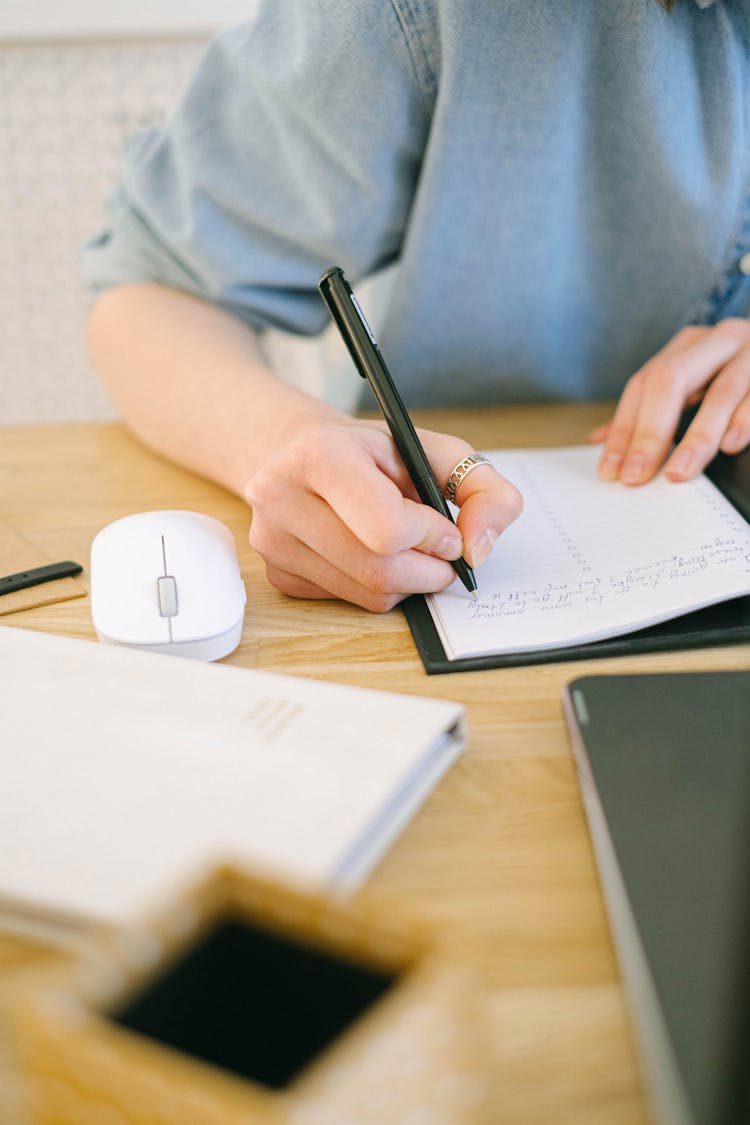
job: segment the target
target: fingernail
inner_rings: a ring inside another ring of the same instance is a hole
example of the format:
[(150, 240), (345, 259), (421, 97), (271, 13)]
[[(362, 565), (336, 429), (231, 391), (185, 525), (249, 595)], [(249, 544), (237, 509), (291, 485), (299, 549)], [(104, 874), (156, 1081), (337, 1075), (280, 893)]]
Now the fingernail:
[(617, 479), (622, 458), (621, 454), (614, 452), (609, 452), (602, 457), (599, 463), (599, 474), (602, 480), (613, 480)]
[(638, 481), (643, 474), (645, 466), (645, 457), (640, 454), (634, 454), (626, 459), (620, 475), (621, 479), (627, 483), (632, 483)]
[(671, 473), (675, 473), (679, 475), (685, 475), (689, 470), (694, 458), (693, 452), (689, 450), (680, 450), (673, 455), (667, 463), (666, 470)]
[(431, 553), (435, 556), (448, 561), (454, 561), (461, 557), (463, 553), (463, 543), (460, 537), (452, 536), (446, 536), (439, 541), (433, 549)]
[(742, 441), (743, 435), (742, 430), (736, 426), (727, 431), (722, 442), (722, 448), (732, 449)]
[(469, 559), (471, 567), (480, 567), (489, 556), (498, 537), (498, 532), (492, 528), (488, 528), (482, 533), (472, 545), (468, 553), (470, 557)]

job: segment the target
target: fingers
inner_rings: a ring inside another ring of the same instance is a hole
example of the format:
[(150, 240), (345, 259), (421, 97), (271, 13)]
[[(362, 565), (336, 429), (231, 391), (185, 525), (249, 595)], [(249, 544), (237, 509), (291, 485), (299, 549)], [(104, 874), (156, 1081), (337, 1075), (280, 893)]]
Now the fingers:
[[(413, 548), (448, 559), (460, 558), (463, 547), (459, 530), (440, 513), (403, 493), (406, 484), (404, 467), (395, 456), (391, 439), (377, 431), (367, 431), (364, 427), (352, 434), (349, 442), (331, 443), (326, 450), (317, 445), (306, 457), (304, 469), (305, 484), (312, 494), (324, 497), (342, 525), (351, 531), (353, 537), (375, 555), (388, 556)], [(309, 526), (304, 539), (316, 532)], [(408, 490), (413, 493), (413, 487), (409, 481)]]
[[(746, 349), (750, 348), (750, 326), (745, 321), (728, 319), (711, 328), (692, 326), (677, 334), (671, 342), (628, 381), (606, 435), (599, 465), (599, 476), (605, 480), (619, 479), (630, 485), (641, 484), (652, 478), (667, 456), (682, 412), (686, 405), (703, 397), (703, 401), (687, 434), (670, 458), (666, 472), (674, 479), (686, 479), (702, 469), (717, 451), (750, 387), (750, 373)], [(739, 442), (735, 449), (744, 447), (747, 420), (746, 411), (738, 411), (736, 431), (728, 443)]]
[(641, 386), (634, 375), (628, 382), (621, 396), (607, 434), (599, 463), (599, 474), (602, 480), (609, 481), (617, 479), (620, 475), (627, 451), (632, 440), (638, 415), (641, 393)]
[[(487, 557), (497, 537), (519, 513), (522, 504), (517, 490), (490, 466), (480, 466), (462, 482), (456, 500), (461, 506), (457, 523), (419, 500), (389, 434), (380, 426), (349, 421), (310, 425), (278, 450), (247, 484), (246, 495), (254, 511), (249, 542), (263, 556), (270, 581), (286, 594), (303, 597), (339, 597), (374, 611), (386, 611), (408, 594), (437, 592), (456, 580), (451, 563), (463, 555), (476, 567)], [(421, 435), (428, 458), (441, 485), (471, 448), (458, 438), (423, 430)]]
[[(334, 592), (337, 596), (376, 611), (387, 609), (409, 593), (435, 592), (450, 584), (456, 575), (448, 562), (413, 549), (376, 553), (363, 544), (320, 497), (309, 494), (304, 508), (292, 519), (284, 504), (277, 505), (272, 519), (254, 519), (250, 534), (251, 545), (267, 560), (272, 560), (272, 570), (294, 575), (324, 590)], [(294, 534), (290, 534), (289, 527), (293, 522)]]
[(600, 475), (606, 480), (620, 479), (626, 484), (638, 484), (650, 479), (665, 457), (686, 399), (702, 381), (706, 381), (714, 372), (723, 352), (718, 350), (709, 333), (699, 335), (689, 331), (677, 337), (629, 380), (616, 410), (600, 461)]
[(517, 488), (491, 466), (480, 466), (459, 487), (456, 498), (460, 506), (457, 522), (465, 544), (464, 556), (469, 565), (476, 569), (486, 561), (500, 535), (520, 516), (523, 506), (523, 500)]
[(588, 439), (591, 444), (597, 444), (605, 441), (611, 428), (611, 422), (607, 422), (597, 427), (589, 433)]
[[(601, 479), (611, 481), (619, 478), (626, 451), (632, 438), (637, 417), (641, 389), (639, 384), (640, 372), (629, 380), (621, 397), (613, 419), (590, 435), (590, 441), (594, 442), (601, 441), (605, 443), (599, 463), (599, 474)], [(688, 326), (671, 339), (659, 354), (662, 358), (687, 346), (706, 331), (695, 326)]]
[(750, 443), (750, 396), (746, 396), (733, 413), (730, 420), (720, 446), (721, 451), (728, 454), (735, 454), (746, 448)]
[[(491, 552), (497, 539), (520, 514), (524, 505), (518, 489), (491, 464), (481, 464), (474, 467), (459, 484), (455, 497), (459, 510), (456, 522), (464, 543), (463, 556), (472, 568), (480, 567)], [(420, 431), (424, 446), (440, 484), (445, 484), (457, 463), (474, 451), (467, 444), (429, 431)]]
[(269, 578), (278, 588), (294, 596), (339, 597), (377, 612), (389, 609), (409, 593), (438, 591), (453, 582), (455, 573), (448, 560), (459, 558), (463, 549), (460, 531), (450, 519), (414, 499), (414, 491), (389, 437), (376, 427), (350, 422), (311, 426), (280, 449), (248, 483), (245, 494), (253, 509), (250, 543), (264, 558)]
[(725, 452), (736, 453), (746, 446), (750, 438), (750, 344), (746, 344), (715, 378), (706, 391), (701, 405), (684, 436), (665, 464), (665, 475), (674, 480), (687, 480), (704, 469), (720, 448)]

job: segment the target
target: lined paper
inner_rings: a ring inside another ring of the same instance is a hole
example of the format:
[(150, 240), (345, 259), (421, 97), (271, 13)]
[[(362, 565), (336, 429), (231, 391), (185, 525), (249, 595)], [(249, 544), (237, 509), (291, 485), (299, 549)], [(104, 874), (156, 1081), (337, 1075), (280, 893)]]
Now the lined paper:
[(627, 633), (750, 592), (750, 526), (706, 476), (677, 484), (661, 476), (640, 488), (598, 480), (596, 468), (601, 449), (589, 445), (563, 448), (492, 451), (486, 454), (501, 472), (519, 488), (525, 500), (522, 515), (500, 538), (490, 559), (477, 573), (479, 596), (474, 600), (457, 580), (444, 592), (426, 598), (448, 659), (570, 646)]

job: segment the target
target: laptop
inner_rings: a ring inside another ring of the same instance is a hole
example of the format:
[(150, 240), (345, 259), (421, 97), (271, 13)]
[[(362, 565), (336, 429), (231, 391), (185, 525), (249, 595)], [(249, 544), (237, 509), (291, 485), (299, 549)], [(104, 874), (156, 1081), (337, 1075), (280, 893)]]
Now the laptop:
[(736, 1125), (750, 1121), (750, 671), (579, 677), (566, 687), (563, 700), (596, 858), (648, 1086), (658, 1121), (666, 1125)]

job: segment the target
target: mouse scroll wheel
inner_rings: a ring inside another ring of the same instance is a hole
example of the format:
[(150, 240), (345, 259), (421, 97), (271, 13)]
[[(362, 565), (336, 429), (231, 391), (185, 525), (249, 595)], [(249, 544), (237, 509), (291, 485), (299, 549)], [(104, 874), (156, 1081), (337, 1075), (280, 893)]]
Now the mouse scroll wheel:
[(178, 613), (178, 608), (177, 587), (175, 577), (167, 575), (157, 578), (157, 589), (160, 615), (166, 618), (175, 617)]

